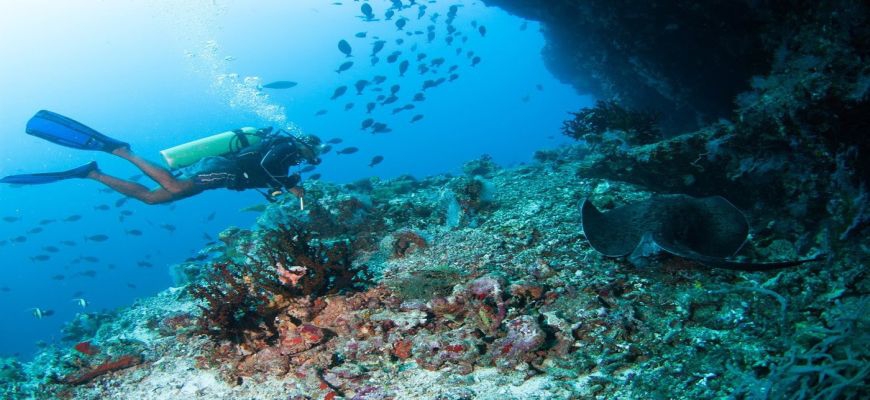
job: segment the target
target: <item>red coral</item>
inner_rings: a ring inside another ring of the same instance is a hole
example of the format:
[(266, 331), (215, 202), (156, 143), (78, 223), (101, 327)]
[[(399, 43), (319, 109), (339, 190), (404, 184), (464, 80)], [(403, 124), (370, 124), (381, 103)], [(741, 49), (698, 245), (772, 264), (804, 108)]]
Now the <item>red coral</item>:
[(79, 385), (90, 381), (102, 375), (115, 371), (128, 368), (140, 364), (142, 361), (141, 357), (137, 355), (125, 355), (113, 360), (107, 361), (91, 369), (74, 373), (69, 375), (62, 380), (63, 383), (71, 385)]
[[(288, 297), (333, 294), (343, 289), (351, 288), (363, 281), (356, 275), (365, 268), (352, 266), (352, 244), (347, 241), (337, 241), (327, 245), (321, 238), (319, 233), (309, 230), (300, 224), (287, 223), (267, 232), (263, 238), (263, 256), (268, 262), (269, 268), (259, 265), (259, 269), (270, 269), (278, 265), (295, 267), (306, 272), (297, 279), (298, 285), (286, 288), (271, 288), (272, 292)], [(257, 282), (261, 285), (268, 282)]]
[(449, 352), (457, 353), (465, 351), (466, 347), (460, 344), (456, 344), (454, 345), (447, 345), (444, 349)]
[(538, 300), (542, 298), (545, 291), (544, 287), (539, 285), (522, 282), (512, 284), (509, 288), (510, 295), (514, 297), (525, 298), (531, 300)]
[(394, 240), (392, 248), (392, 256), (395, 258), (403, 258), (416, 248), (421, 249), (427, 247), (427, 243), (424, 238), (415, 232), (411, 231), (402, 231), (394, 235)]
[(409, 340), (403, 339), (395, 342), (393, 346), (392, 354), (401, 359), (409, 359), (412, 355), (412, 349), (413, 343)]
[(93, 345), (88, 341), (84, 341), (74, 345), (74, 349), (79, 352), (86, 355), (92, 356), (99, 353), (100, 350), (99, 347)]
[(279, 348), (282, 355), (292, 355), (297, 354), (321, 344), (328, 340), (329, 334), (326, 330), (310, 324), (304, 324), (297, 326), (291, 322), (282, 320), (279, 324), (279, 335), (280, 333)]

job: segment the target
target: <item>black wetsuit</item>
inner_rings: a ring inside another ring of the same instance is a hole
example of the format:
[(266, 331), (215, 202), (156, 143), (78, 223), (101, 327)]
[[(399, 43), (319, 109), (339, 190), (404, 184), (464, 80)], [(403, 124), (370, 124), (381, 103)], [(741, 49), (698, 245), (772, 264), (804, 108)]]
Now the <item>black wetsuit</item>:
[[(255, 188), (269, 188), (279, 190), (283, 188), (291, 188), (297, 185), (300, 179), (298, 174), (288, 175), (289, 168), (306, 160), (301, 155), (298, 143), (288, 138), (279, 136), (267, 139), (257, 144), (246, 147), (233, 154), (214, 157), (206, 157), (194, 164), (180, 170), (180, 177), (193, 180), (200, 189), (204, 190), (222, 188), (240, 191)], [(271, 172), (272, 177), (266, 170)]]

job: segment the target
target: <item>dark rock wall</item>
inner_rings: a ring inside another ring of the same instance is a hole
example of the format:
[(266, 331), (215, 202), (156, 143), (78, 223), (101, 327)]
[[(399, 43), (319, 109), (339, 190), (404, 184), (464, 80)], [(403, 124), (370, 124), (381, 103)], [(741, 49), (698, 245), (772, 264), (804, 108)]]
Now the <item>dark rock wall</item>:
[(870, 127), (870, 5), (856, 0), (705, 1), (667, 0), (649, 1), (485, 0), (488, 5), (498, 6), (529, 19), (541, 21), (548, 43), (543, 55), (554, 73), (581, 91), (616, 100), (630, 108), (660, 112), (664, 136), (686, 135), (645, 148), (598, 147), (580, 174), (640, 184), (653, 191), (725, 196), (743, 207), (758, 209), (760, 219), (792, 221), (784, 235), (801, 236), (827, 225), (840, 240), (859, 238), (870, 225), (870, 140), (866, 140)]
[(484, 0), (486, 4), (499, 7), (524, 18), (542, 22), (547, 41), (543, 55), (551, 71), (563, 81), (571, 84), (580, 92), (606, 99), (616, 99), (627, 107), (661, 113), (662, 126), (667, 135), (695, 129), (706, 123), (732, 115), (734, 96), (749, 88), (750, 78), (754, 75), (766, 73), (769, 68), (770, 56), (762, 42), (761, 33), (771, 13), (760, 13), (749, 6), (748, 2), (729, 0), (699, 2), (691, 0), (651, 1), (617, 0), (603, 1), (560, 0)]

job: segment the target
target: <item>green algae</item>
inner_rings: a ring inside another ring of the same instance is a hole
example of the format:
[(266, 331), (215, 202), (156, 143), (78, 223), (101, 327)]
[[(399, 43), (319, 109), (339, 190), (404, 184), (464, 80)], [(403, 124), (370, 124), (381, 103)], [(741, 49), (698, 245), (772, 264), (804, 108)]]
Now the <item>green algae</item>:
[(395, 276), (391, 276), (385, 279), (386, 285), (396, 292), (400, 298), (408, 300), (423, 300), (430, 299), (436, 296), (445, 296), (450, 294), (455, 284), (461, 280), (465, 273), (457, 268), (447, 265), (433, 265), (417, 269), (403, 272)]

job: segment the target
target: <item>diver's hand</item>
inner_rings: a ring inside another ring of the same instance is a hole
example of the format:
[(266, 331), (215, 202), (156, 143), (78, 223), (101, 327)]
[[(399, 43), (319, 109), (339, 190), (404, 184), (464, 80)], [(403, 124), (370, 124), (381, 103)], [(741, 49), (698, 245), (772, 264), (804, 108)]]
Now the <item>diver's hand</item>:
[(305, 193), (303, 188), (298, 186), (291, 188), (288, 191), (293, 194), (298, 198), (303, 198)]

